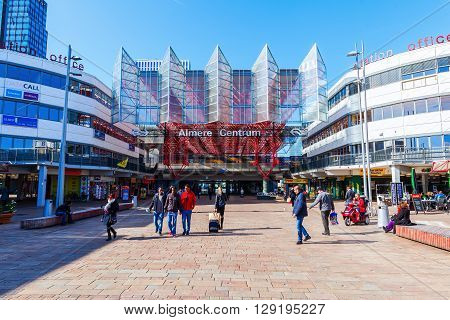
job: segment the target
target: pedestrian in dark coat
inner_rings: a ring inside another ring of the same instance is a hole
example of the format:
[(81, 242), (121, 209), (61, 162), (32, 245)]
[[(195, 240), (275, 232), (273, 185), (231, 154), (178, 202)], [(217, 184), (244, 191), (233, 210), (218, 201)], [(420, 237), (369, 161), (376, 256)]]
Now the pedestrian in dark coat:
[(311, 239), (307, 231), (303, 225), (303, 221), (306, 216), (308, 216), (307, 209), (306, 198), (302, 189), (298, 186), (294, 186), (294, 192), (296, 196), (293, 208), (293, 216), (297, 219), (297, 224), (296, 222), (298, 237), (297, 244), (302, 244), (303, 240), (302, 235), (305, 236), (304, 241)]

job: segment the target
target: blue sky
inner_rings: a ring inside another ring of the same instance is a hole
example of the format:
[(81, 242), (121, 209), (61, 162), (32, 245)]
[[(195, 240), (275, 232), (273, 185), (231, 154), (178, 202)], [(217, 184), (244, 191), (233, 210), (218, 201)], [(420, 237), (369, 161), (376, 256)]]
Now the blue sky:
[[(373, 52), (448, 1), (439, 0), (415, 1), (372, 0), (348, 1), (250, 1), (220, 0), (216, 1), (162, 0), (79, 0), (75, 1), (61, 0), (47, 0), (48, 5), (47, 28), (49, 35), (48, 52), (60, 54), (67, 52), (53, 37), (72, 44), (75, 50), (96, 64), (85, 61), (86, 71), (97, 76), (109, 85), (115, 59), (120, 46), (124, 46), (133, 58), (161, 58), (169, 44), (173, 47), (179, 58), (191, 60), (192, 69), (203, 69), (216, 44), (219, 44), (228, 60), (234, 69), (251, 68), (264, 44), (268, 44), (280, 68), (297, 68), (313, 43), (317, 43), (327, 66), (329, 81), (336, 79), (352, 63), (345, 54), (354, 48), (354, 43), (364, 39), (368, 52)], [(384, 48), (391, 49), (396, 53), (406, 51), (408, 44), (426, 36), (450, 33), (450, 5), (447, 6)]]

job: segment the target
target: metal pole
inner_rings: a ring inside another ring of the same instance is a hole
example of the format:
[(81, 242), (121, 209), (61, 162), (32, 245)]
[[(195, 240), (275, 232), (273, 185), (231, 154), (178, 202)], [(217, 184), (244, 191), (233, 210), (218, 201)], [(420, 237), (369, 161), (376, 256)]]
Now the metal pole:
[(366, 87), (365, 64), (364, 47), (364, 43), (362, 40), (361, 44), (362, 48), (361, 52), (362, 56), (363, 81), (364, 97), (364, 113), (365, 135), (366, 146), (367, 168), (367, 176), (368, 190), (368, 194), (369, 208), (371, 207), (372, 203), (371, 180), (371, 167), (370, 163), (371, 163), (369, 151), (368, 127), (368, 111), (367, 100)]
[(363, 122), (362, 104), (361, 89), (361, 81), (359, 67), (359, 54), (357, 48), (357, 44), (355, 44), (356, 58), (357, 77), (358, 81), (358, 87), (359, 109), (359, 115), (361, 134), (361, 153), (363, 169), (363, 177), (364, 195), (367, 195), (367, 190), (368, 192), (367, 185), (366, 175), (365, 154), (364, 131)]
[(69, 44), (68, 50), (67, 69), (66, 73), (65, 96), (62, 124), (62, 135), (60, 147), (60, 152), (58, 174), (57, 194), (56, 201), (56, 208), (64, 203), (64, 193), (65, 171), (65, 162), (66, 146), (67, 124), (68, 102), (68, 98), (70, 82), (70, 77), (71, 55), (71, 47)]

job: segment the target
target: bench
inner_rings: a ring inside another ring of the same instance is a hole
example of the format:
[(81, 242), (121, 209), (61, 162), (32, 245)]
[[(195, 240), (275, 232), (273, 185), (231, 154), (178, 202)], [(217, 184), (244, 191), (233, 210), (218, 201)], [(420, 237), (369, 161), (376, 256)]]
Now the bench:
[(432, 246), (445, 250), (450, 251), (450, 228), (447, 228), (429, 225), (422, 225), (408, 226), (396, 225), (396, 234), (397, 236), (415, 241)]
[[(23, 220), (20, 223), (20, 227), (27, 230), (32, 229), (37, 229), (49, 227), (59, 225), (61, 224), (62, 216), (51, 215), (53, 216), (40, 217)], [(103, 215), (103, 208), (88, 208), (88, 209), (76, 211), (72, 212), (72, 220), (76, 221), (93, 217)], [(119, 206), (119, 211), (127, 210), (133, 207), (133, 203), (120, 203)]]

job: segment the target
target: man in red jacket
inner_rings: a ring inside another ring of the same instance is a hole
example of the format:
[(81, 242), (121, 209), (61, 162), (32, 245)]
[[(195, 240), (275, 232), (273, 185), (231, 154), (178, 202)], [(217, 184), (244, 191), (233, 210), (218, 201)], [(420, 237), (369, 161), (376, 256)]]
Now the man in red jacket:
[(196, 202), (196, 197), (194, 193), (191, 191), (189, 184), (185, 186), (185, 190), (186, 191), (182, 192), (180, 201), (182, 210), (181, 211), (182, 215), (183, 235), (189, 236), (191, 221), (192, 210), (194, 209)]

